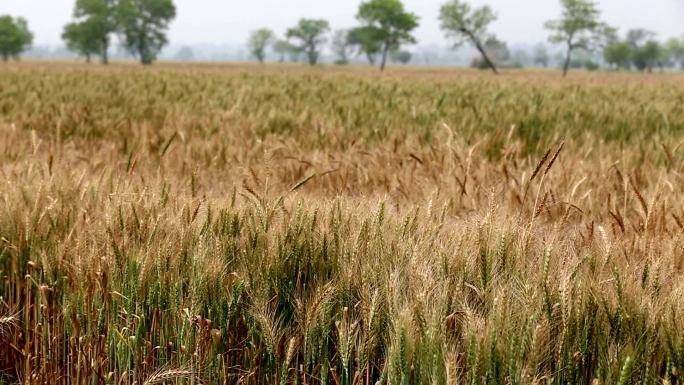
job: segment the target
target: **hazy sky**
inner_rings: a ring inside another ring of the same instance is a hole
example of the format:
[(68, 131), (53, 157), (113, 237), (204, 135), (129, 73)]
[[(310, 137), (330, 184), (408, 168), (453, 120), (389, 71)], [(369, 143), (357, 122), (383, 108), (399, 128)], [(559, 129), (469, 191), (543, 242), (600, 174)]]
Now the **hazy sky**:
[[(334, 29), (349, 27), (355, 24), (354, 15), (361, 0), (175, 0), (178, 16), (171, 26), (170, 37), (173, 44), (209, 43), (214, 44), (240, 44), (245, 41), (249, 31), (267, 25), (280, 34), (301, 17), (317, 17), (329, 19)], [(623, 31), (632, 27), (642, 27), (658, 32), (661, 38), (684, 35), (684, 0), (599, 0), (605, 18), (610, 24), (618, 27)], [(499, 19), (493, 26), (493, 31), (510, 43), (535, 43), (546, 39), (543, 22), (560, 14), (557, 0), (473, 0), (473, 4), (490, 4), (499, 15)], [(70, 18), (74, 0), (0, 0), (0, 14), (7, 13), (26, 17), (35, 35), (35, 44), (59, 44), (62, 27)], [(405, 0), (406, 8), (421, 16), (421, 25), (416, 34), (420, 44), (443, 43), (443, 38), (436, 20), (439, 7), (446, 0)]]

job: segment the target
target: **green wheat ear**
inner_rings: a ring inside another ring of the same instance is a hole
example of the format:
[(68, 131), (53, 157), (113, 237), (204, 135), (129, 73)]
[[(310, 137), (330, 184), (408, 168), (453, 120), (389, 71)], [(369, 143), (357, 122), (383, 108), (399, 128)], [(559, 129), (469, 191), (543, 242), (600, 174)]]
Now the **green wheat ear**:
[(628, 356), (626, 359), (624, 364), (620, 373), (620, 379), (619, 377), (618, 385), (627, 385), (629, 384), (633, 369), (633, 360)]

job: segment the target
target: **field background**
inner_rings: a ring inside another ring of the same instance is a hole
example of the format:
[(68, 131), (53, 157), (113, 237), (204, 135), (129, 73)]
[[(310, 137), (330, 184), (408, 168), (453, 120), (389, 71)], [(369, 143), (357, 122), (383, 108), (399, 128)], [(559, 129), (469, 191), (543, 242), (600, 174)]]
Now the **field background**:
[(511, 71), (497, 77), (469, 70), (404, 68), (381, 74), (362, 67), (306, 69), (294, 66), (167, 64), (146, 68), (123, 64), (101, 67), (60, 63), (38, 62), (0, 65), (0, 383), (141, 384), (174, 383), (239, 384), (676, 384), (684, 382), (684, 217), (682, 164), (684, 133), (684, 75), (573, 73), (563, 80), (555, 71)]

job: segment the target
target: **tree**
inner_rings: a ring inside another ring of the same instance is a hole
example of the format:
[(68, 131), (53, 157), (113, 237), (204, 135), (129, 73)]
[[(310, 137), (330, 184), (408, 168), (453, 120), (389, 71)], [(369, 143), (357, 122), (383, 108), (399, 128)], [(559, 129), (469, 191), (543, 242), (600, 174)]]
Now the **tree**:
[(116, 29), (116, 25), (115, 14), (116, 4), (114, 0), (76, 0), (73, 15), (75, 20), (65, 26), (62, 37), (69, 49), (89, 59), (91, 55), (100, 55), (102, 64), (108, 64), (108, 51), (110, 44), (110, 36)]
[(648, 40), (642, 45), (634, 48), (633, 55), (633, 64), (638, 70), (643, 71), (651, 72), (655, 66), (663, 67), (663, 48), (656, 40)]
[(174, 60), (181, 61), (193, 61), (195, 58), (193, 47), (185, 45), (187, 46), (182, 46), (176, 53), (174, 56)]
[(296, 46), (300, 52), (305, 52), (309, 63), (312, 67), (317, 64), (320, 56), (320, 48), (326, 41), (325, 33), (329, 32), (330, 28), (328, 21), (320, 19), (301, 19), (296, 27), (289, 28), (286, 35), (288, 39), (294, 39), (299, 40), (300, 44)]
[(530, 57), (526, 51), (521, 49), (516, 49), (513, 53), (510, 60), (513, 67), (518, 68), (523, 68), (528, 67), (531, 61)]
[(123, 39), (123, 44), (130, 53), (139, 58), (142, 64), (147, 65), (154, 61), (161, 50), (168, 42), (166, 34), (169, 24), (175, 17), (176, 10), (172, 0), (120, 0), (117, 9), (117, 18), (119, 29)]
[[(482, 45), (485, 53), (495, 67), (502, 66), (510, 61), (511, 55), (507, 43), (500, 40), (494, 36), (489, 36)], [(474, 67), (481, 69), (491, 68), (490, 64), (483, 59), (476, 59), (470, 64)]]
[(447, 37), (453, 40), (454, 47), (458, 47), (467, 42), (473, 45), (481, 55), (484, 62), (494, 73), (498, 73), (497, 67), (486, 51), (484, 45), (484, 41), (490, 36), (487, 31), (488, 27), (497, 17), (489, 6), (485, 6), (473, 9), (469, 4), (461, 0), (451, 0), (440, 8), (440, 15), (441, 29), (446, 33)]
[(275, 34), (271, 30), (264, 28), (251, 32), (248, 42), (248, 47), (251, 54), (261, 63), (263, 63), (266, 57), (266, 51), (269, 46), (274, 43), (275, 38)]
[(102, 47), (101, 40), (97, 39), (93, 30), (96, 26), (91, 22), (85, 21), (83, 22), (73, 22), (66, 25), (62, 34), (62, 38), (65, 42), (68, 49), (86, 58), (86, 62), (91, 63), (91, 57), (102, 53)]
[(335, 63), (340, 65), (344, 65), (349, 63), (349, 56), (351, 53), (351, 48), (353, 48), (349, 38), (349, 30), (337, 30), (333, 35), (331, 46), (333, 52), (337, 58)]
[(539, 44), (535, 49), (534, 54), (534, 58), (533, 60), (535, 65), (540, 66), (544, 68), (548, 68), (550, 61), (550, 57), (548, 52), (546, 48), (543, 44)]
[(285, 55), (289, 56), (290, 61), (295, 62), (299, 61), (300, 50), (295, 46), (287, 40), (280, 39), (276, 41), (273, 45), (273, 49), (275, 53), (279, 56), (279, 62), (285, 62)]
[(380, 39), (376, 36), (377, 30), (371, 27), (364, 26), (360, 27), (357, 27), (351, 30), (348, 35), (348, 39), (350, 44), (357, 47), (359, 55), (363, 54), (371, 65), (375, 65), (376, 56), (381, 50), (381, 44)]
[(655, 38), (655, 33), (651, 31), (644, 29), (639, 28), (637, 29), (632, 29), (627, 32), (626, 41), (634, 48), (638, 48), (644, 45), (646, 42)]
[(684, 69), (684, 41), (680, 39), (676, 38), (670, 38), (665, 44), (665, 48), (674, 64), (678, 64), (681, 69)]
[(391, 60), (396, 63), (407, 64), (410, 62), (413, 56), (411, 52), (404, 50), (400, 50), (396, 51), (391, 52)]
[(547, 22), (545, 26), (552, 33), (548, 41), (557, 44), (564, 44), (566, 47), (566, 53), (563, 68), (563, 76), (567, 75), (572, 59), (572, 54), (574, 50), (579, 49), (590, 51), (607, 35), (613, 32), (605, 23), (600, 21), (600, 12), (596, 3), (592, 0), (560, 0), (563, 9), (562, 14), (560, 19)]
[[(598, 59), (595, 52), (581, 48), (574, 51), (569, 67), (571, 69), (583, 69), (594, 70), (599, 68)], [(560, 53), (560, 57), (557, 61), (562, 64), (564, 63), (565, 59), (565, 53)]]
[(418, 25), (418, 16), (413, 13), (405, 11), (403, 3), (399, 0), (369, 0), (360, 4), (357, 19), (370, 31), (369, 36), (380, 44), (381, 58), (380, 68), (382, 72), (385, 69), (388, 55), (391, 51), (399, 50), (403, 44), (411, 44), (417, 42), (411, 33)]
[(20, 17), (14, 18), (8, 15), (0, 16), (0, 55), (4, 61), (8, 61), (11, 58), (18, 58), (20, 54), (29, 48), (33, 40), (33, 35), (30, 31), (26, 20)]
[(624, 69), (628, 70), (631, 66), (631, 62), (633, 54), (633, 47), (628, 41), (617, 41), (606, 46), (603, 51), (603, 55), (605, 62), (617, 69)]
[(656, 63), (662, 72), (666, 68), (670, 68), (676, 65), (677, 61), (673, 54), (669, 49), (667, 45), (659, 42), (655, 42), (659, 45), (659, 50), (660, 52), (656, 61)]

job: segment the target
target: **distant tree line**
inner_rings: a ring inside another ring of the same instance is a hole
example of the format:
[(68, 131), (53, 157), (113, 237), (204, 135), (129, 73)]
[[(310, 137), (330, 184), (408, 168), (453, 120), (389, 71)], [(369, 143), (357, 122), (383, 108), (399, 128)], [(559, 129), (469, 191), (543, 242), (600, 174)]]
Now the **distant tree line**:
[[(562, 57), (552, 57), (544, 45), (537, 46), (531, 56), (523, 51), (510, 52), (506, 43), (490, 32), (489, 27), (499, 17), (490, 6), (473, 7), (467, 0), (447, 0), (439, 9), (440, 28), (455, 49), (467, 43), (479, 53), (470, 65), (497, 73), (501, 67), (522, 67), (528, 65), (547, 67), (558, 61), (565, 75), (572, 68), (597, 69), (603, 63), (612, 70), (635, 70), (651, 72), (655, 69), (677, 68), (684, 69), (684, 40), (673, 38), (663, 42), (657, 41), (655, 33), (642, 29), (629, 30), (623, 37), (601, 19), (601, 13), (595, 0), (560, 0), (562, 11), (559, 17), (546, 23), (545, 27), (550, 33), (548, 41), (562, 48)], [(329, 22), (323, 19), (302, 19), (279, 38), (271, 29), (263, 28), (251, 32), (247, 45), (251, 56), (261, 63), (265, 62), (270, 52), (276, 55), (278, 61), (305, 62), (312, 66), (318, 64), (327, 44), (335, 57), (334, 62), (340, 65), (348, 64), (356, 57), (361, 57), (371, 65), (377, 65), (383, 71), (389, 62), (406, 64), (412, 60), (412, 53), (402, 47), (417, 43), (413, 33), (419, 24), (418, 15), (406, 10), (402, 0), (366, 0), (360, 4), (356, 16), (359, 25), (352, 28), (332, 31)], [(76, 0), (73, 15), (73, 21), (65, 26), (62, 36), (69, 50), (85, 58), (89, 62), (97, 56), (104, 65), (109, 62), (109, 51), (114, 35), (125, 49), (145, 64), (153, 63), (166, 43), (169, 24), (176, 16), (176, 10), (172, 0)], [(30, 47), (33, 39), (26, 19), (0, 16), (0, 55), (4, 61), (15, 58)], [(185, 46), (181, 57), (192, 57), (192, 51)]]
[[(597, 69), (600, 65), (596, 54), (602, 52), (603, 60), (610, 68), (646, 70), (672, 68), (676, 65), (684, 68), (684, 40), (673, 38), (662, 44), (655, 40), (655, 35), (645, 30), (631, 30), (625, 40), (617, 39), (617, 30), (601, 20), (601, 13), (595, 0), (560, 0), (562, 12), (558, 18), (547, 22), (544, 27), (550, 32), (549, 42), (561, 46), (563, 50), (562, 58), (552, 58), (544, 45), (537, 45), (531, 57), (520, 51), (511, 54), (506, 43), (489, 31), (490, 24), (499, 18), (490, 6), (473, 7), (469, 2), (462, 0), (450, 0), (441, 6), (439, 14), (440, 27), (455, 49), (469, 43), (481, 56), (470, 64), (474, 67), (489, 69), (497, 74), (500, 67), (522, 67), (529, 64), (541, 67), (549, 67), (553, 61), (559, 61), (564, 75), (573, 68)], [(372, 65), (380, 63), (380, 70), (385, 68), (388, 58), (393, 62), (406, 63), (411, 61), (412, 53), (401, 49), (405, 45), (415, 43), (412, 32), (418, 25), (418, 16), (405, 10), (401, 0), (367, 0), (360, 5), (357, 18), (361, 25), (350, 29), (334, 31), (329, 47), (335, 56), (335, 64), (348, 64), (352, 56), (362, 56)], [(306, 55), (309, 64), (316, 65), (330, 30), (329, 23), (324, 20), (301, 19), (298, 25), (288, 30), (284, 39), (278, 39), (273, 31), (264, 28), (252, 32), (248, 45), (251, 55), (260, 62), (264, 62), (269, 47), (275, 52), (281, 62), (287, 59), (298, 62), (302, 54)]]
[(603, 51), (603, 56), (605, 61), (612, 69), (619, 70), (630, 70), (632, 69), (651, 72), (656, 68), (662, 70), (666, 68), (675, 68), (684, 69), (684, 41), (674, 38), (669, 39), (664, 44), (655, 39), (655, 33), (642, 29), (634, 29), (628, 31), (622, 39), (617, 35), (613, 35)]
[[(117, 35), (123, 47), (145, 64), (151, 64), (168, 41), (166, 35), (169, 24), (175, 17), (176, 10), (172, 0), (76, 0), (73, 15), (74, 20), (65, 26), (62, 37), (69, 49), (91, 61), (92, 57), (99, 56), (103, 64), (107, 64), (112, 35)], [(20, 54), (30, 48), (33, 38), (25, 19), (7, 16), (0, 16), (0, 54), (5, 61), (11, 58), (18, 58)]]
[[(331, 49), (335, 56), (337, 64), (347, 64), (352, 55), (364, 55), (370, 64), (378, 62), (381, 70), (385, 69), (388, 60), (405, 63), (411, 60), (411, 53), (401, 50), (402, 45), (415, 43), (416, 39), (411, 33), (418, 25), (418, 16), (405, 10), (401, 0), (370, 0), (361, 3), (356, 17), (360, 24), (359, 26), (348, 30), (336, 30), (332, 36)], [(328, 36), (331, 31), (328, 21), (321, 19), (301, 19), (297, 24), (286, 31), (284, 39), (277, 39), (270, 29), (260, 29), (252, 32), (248, 41), (248, 47), (252, 56), (260, 62), (265, 61), (265, 53), (268, 48), (272, 48), (282, 62), (287, 57), (292, 61), (299, 61), (301, 56), (305, 57), (307, 63), (313, 66), (318, 63), (323, 49), (328, 40)]]

